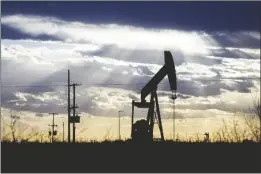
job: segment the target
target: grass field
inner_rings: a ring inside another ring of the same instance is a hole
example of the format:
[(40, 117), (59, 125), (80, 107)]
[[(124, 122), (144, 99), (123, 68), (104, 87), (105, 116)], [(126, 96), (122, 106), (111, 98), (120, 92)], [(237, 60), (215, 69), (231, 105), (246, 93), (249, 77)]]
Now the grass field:
[[(261, 144), (256, 142), (260, 142), (260, 126), (255, 120), (251, 119), (246, 122), (247, 128), (241, 128), (235, 120), (231, 125), (224, 122), (224, 126), (219, 130), (211, 135), (211, 142), (205, 143), (197, 137), (191, 140), (182, 139), (178, 142), (174, 142), (170, 140), (164, 142), (142, 143), (138, 144), (131, 141), (112, 141), (111, 138), (106, 136), (102, 142), (79, 139), (77, 143), (62, 143), (61, 137), (57, 137), (56, 143), (49, 143), (49, 138), (40, 133), (36, 132), (26, 135), (17, 131), (15, 126), (16, 120), (13, 120), (8, 127), (10, 132), (2, 131), (1, 156), (1, 166), (2, 172), (19, 173), (29, 173), (33, 172), (40, 173), (59, 172), (57, 173), (94, 172), (151, 172), (155, 172), (159, 173), (164, 172), (185, 172), (189, 173), (196, 172), (221, 172), (234, 172), (236, 173), (261, 172)], [(252, 142), (242, 143), (245, 139), (253, 140)]]
[(261, 172), (261, 161), (260, 144), (256, 143), (187, 143), (167, 141), (165, 142), (157, 142), (150, 144), (135, 144), (128, 141), (106, 141), (108, 142), (78, 143), (74, 144), (62, 143), (12, 143), (2, 142), (2, 160), (1, 162), (2, 172), (53, 172), (59, 172), (63, 173), (70, 172), (159, 172)]

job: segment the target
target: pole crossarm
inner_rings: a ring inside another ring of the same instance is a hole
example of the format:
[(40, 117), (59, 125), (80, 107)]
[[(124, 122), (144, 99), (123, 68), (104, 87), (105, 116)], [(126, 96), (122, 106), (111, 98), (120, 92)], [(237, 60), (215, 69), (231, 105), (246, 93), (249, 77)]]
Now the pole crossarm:
[(52, 127), (52, 144), (54, 141), (54, 133), (55, 135), (54, 127), (58, 127), (58, 125), (55, 125), (54, 122), (54, 116), (59, 114), (57, 113), (50, 113), (48, 114), (53, 116), (52, 123), (52, 125), (48, 125)]

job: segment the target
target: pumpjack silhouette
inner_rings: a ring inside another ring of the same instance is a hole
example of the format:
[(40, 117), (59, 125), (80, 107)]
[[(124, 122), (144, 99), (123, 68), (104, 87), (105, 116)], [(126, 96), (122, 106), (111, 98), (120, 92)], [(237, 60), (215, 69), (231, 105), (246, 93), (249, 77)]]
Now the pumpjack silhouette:
[[(157, 123), (160, 131), (161, 141), (165, 141), (164, 136), (162, 124), (160, 111), (157, 94), (157, 87), (159, 83), (163, 80), (165, 76), (168, 76), (170, 88), (172, 91), (172, 95), (171, 99), (175, 100), (176, 98), (177, 83), (175, 65), (170, 51), (164, 51), (164, 54), (165, 64), (155, 75), (143, 88), (141, 91), (141, 100), (140, 102), (132, 101), (132, 112), (131, 133), (131, 137), (133, 141), (138, 142), (152, 142), (153, 140), (153, 132), (155, 119)], [(134, 106), (138, 107), (139, 108), (148, 108), (148, 112), (146, 121), (145, 119), (139, 120), (134, 123), (133, 124), (134, 116)], [(150, 102), (148, 102), (144, 99), (150, 94), (151, 95)], [(155, 104), (156, 106), (156, 112), (155, 109)]]

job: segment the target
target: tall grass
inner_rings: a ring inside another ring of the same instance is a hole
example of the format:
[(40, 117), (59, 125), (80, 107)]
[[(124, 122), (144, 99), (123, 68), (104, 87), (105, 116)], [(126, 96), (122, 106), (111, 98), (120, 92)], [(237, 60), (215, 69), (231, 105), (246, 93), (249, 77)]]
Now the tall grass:
[[(235, 113), (233, 119), (230, 123), (224, 119), (222, 126), (217, 130), (208, 135), (210, 135), (209, 142), (222, 142), (226, 143), (237, 142), (242, 142), (247, 139), (256, 142), (260, 142), (261, 138), (260, 131), (261, 127), (260, 106), (260, 100), (255, 100), (252, 110), (255, 115), (250, 115), (244, 114), (244, 126), (240, 125), (238, 119), (237, 121)], [(50, 142), (50, 137), (47, 133), (41, 132), (37, 132), (34, 130), (29, 130), (29, 126), (23, 129), (17, 129), (17, 123), (20, 118), (11, 114), (9, 124), (1, 116), (1, 124), (2, 122), (1, 131), (1, 138), (2, 142), (36, 142), (43, 143)], [(111, 128), (109, 128), (102, 139), (103, 140), (83, 138), (79, 136), (88, 129), (83, 129), (79, 131), (76, 138), (77, 142), (99, 142), (104, 141), (102, 142), (118, 141), (111, 134)], [(204, 139), (200, 138), (199, 134), (197, 134), (193, 137), (181, 137), (177, 134), (177, 141), (182, 142), (204, 142)], [(63, 137), (61, 133), (54, 137), (55, 142), (63, 142)], [(25, 134), (26, 131), (30, 133)], [(67, 141), (66, 138), (65, 136), (65, 141)]]
[[(228, 143), (237, 142), (241, 142), (246, 139), (248, 139), (256, 142), (260, 141), (260, 135), (259, 129), (254, 121), (247, 117), (246, 118), (246, 127), (240, 127), (238, 122), (235, 118), (230, 124), (224, 120), (222, 126), (217, 130), (209, 134), (210, 136), (209, 142), (219, 142)], [(28, 142), (49, 143), (51, 138), (47, 133), (40, 132), (36, 132), (27, 128), (23, 130), (19, 129), (14, 129), (9, 127), (9, 132), (7, 126), (2, 126), (2, 136), (1, 138), (2, 142), (19, 142), (23, 143)], [(101, 140), (95, 139), (84, 138), (79, 135), (85, 131), (84, 129), (79, 132), (76, 139), (78, 143), (88, 142), (92, 143), (99, 142), (106, 142), (117, 141), (117, 139), (113, 137), (110, 133), (110, 129), (106, 132), (104, 136)], [(199, 137), (199, 133), (194, 136), (188, 137), (175, 136), (177, 137), (176, 141), (181, 142), (204, 142), (204, 139)], [(60, 132), (54, 139), (55, 142), (63, 142), (63, 136)], [(27, 130), (29, 133), (25, 134), (24, 132)], [(67, 137), (65, 137), (65, 142), (67, 142)], [(170, 138), (166, 141), (172, 141)], [(122, 139), (123, 142), (127, 139)], [(12, 132), (15, 130), (17, 132)]]

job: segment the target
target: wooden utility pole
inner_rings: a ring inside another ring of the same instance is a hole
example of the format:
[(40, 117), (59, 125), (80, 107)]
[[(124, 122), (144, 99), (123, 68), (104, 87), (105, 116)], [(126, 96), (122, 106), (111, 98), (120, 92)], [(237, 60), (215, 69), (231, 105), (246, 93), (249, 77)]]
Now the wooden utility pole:
[(64, 134), (64, 121), (63, 124), (63, 143), (65, 139)]
[[(75, 129), (76, 131), (75, 123), (79, 123), (80, 121), (78, 114), (76, 117), (76, 111), (75, 109), (79, 107), (77, 105), (76, 107), (75, 98), (76, 98), (75, 95), (75, 88), (76, 86), (80, 86), (81, 85), (76, 83), (70, 84), (70, 70), (68, 70), (68, 143), (70, 143), (71, 136), (70, 133), (70, 124), (73, 123), (73, 141), (75, 144)], [(71, 107), (70, 102), (70, 89), (71, 85), (73, 88), (73, 104)], [(71, 116), (71, 109), (73, 109), (73, 116)]]
[[(76, 106), (76, 97), (75, 90), (76, 86), (79, 86), (81, 84), (74, 83), (72, 84), (73, 88), (73, 107), (72, 105), (73, 112), (73, 116), (75, 119), (76, 115), (76, 108), (78, 108), (78, 106)], [(73, 122), (73, 143), (75, 143), (75, 130), (76, 132), (75, 122)]]
[(70, 109), (71, 111), (70, 104), (70, 70), (68, 70), (68, 143), (70, 143)]
[(120, 130), (120, 123), (121, 125), (120, 120), (120, 113), (124, 111), (119, 110), (118, 113), (119, 111), (119, 136), (118, 134), (119, 138), (119, 141), (121, 139)]
[(53, 125), (48, 125), (52, 127), (52, 144), (54, 141), (54, 127), (57, 127), (59, 125), (55, 125), (54, 122), (54, 115), (59, 115), (56, 113), (50, 113), (48, 114), (53, 115), (52, 124)]

